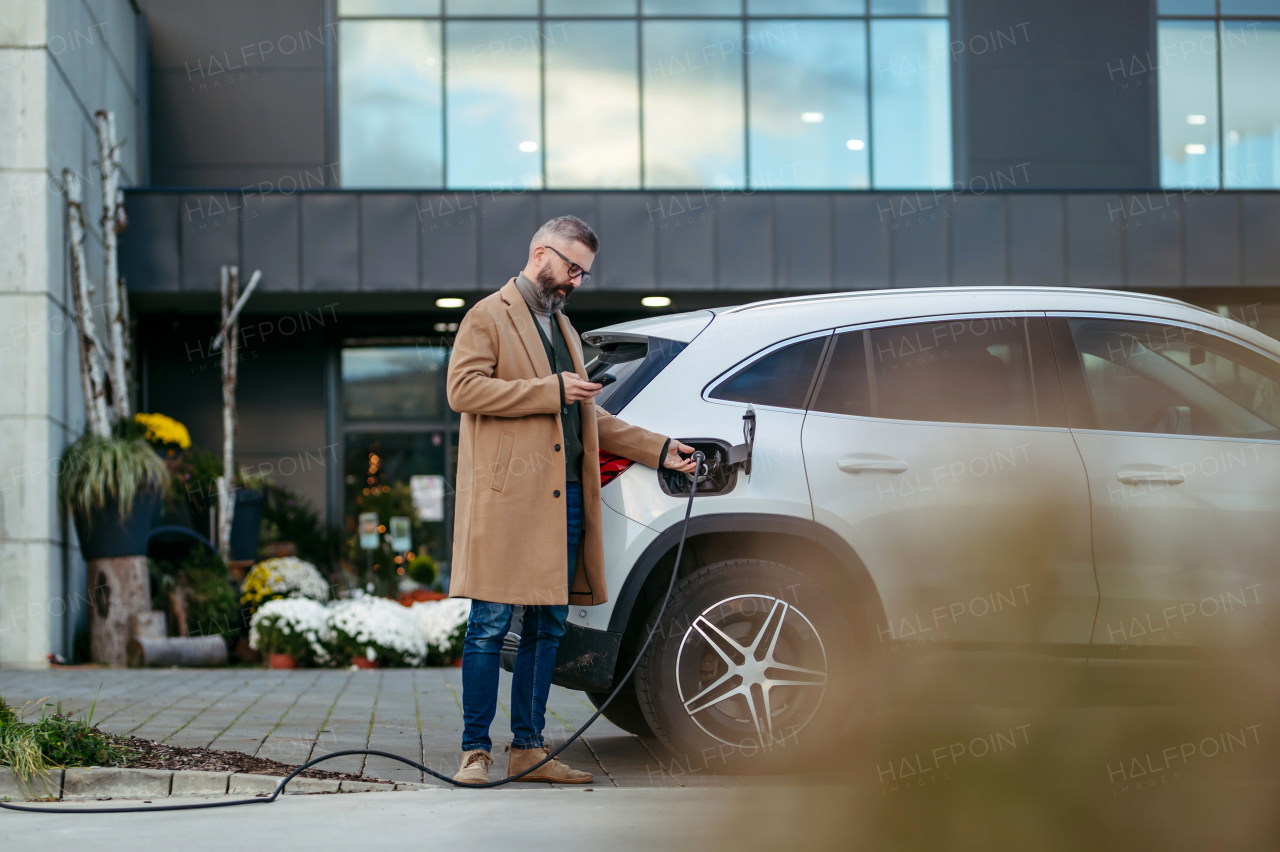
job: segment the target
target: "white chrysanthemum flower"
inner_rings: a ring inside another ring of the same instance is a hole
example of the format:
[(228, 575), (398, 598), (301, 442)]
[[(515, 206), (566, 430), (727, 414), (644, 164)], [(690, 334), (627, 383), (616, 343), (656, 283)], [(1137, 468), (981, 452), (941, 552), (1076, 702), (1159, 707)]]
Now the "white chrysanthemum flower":
[(445, 656), (449, 655), (461, 629), (464, 635), (471, 607), (471, 600), (463, 598), (449, 598), (444, 600), (416, 602), (410, 609), (426, 642), (431, 649)]
[(368, 596), (338, 602), (328, 609), (330, 626), (336, 643), (347, 646), (350, 651), (363, 653), (370, 661), (387, 657), (411, 666), (422, 665), (427, 655), (427, 645), (410, 610), (394, 601), (377, 597)]
[(325, 602), (329, 596), (329, 585), (313, 564), (292, 556), (264, 560), (255, 567), (254, 571), (264, 571), (267, 576), (264, 584), (271, 593), (284, 595), (288, 597), (303, 597)]
[(329, 647), (333, 637), (329, 622), (329, 609), (321, 603), (306, 597), (276, 599), (265, 603), (253, 614), (250, 623), (250, 647), (258, 651), (261, 644), (261, 631), (268, 626), (276, 627), (287, 635), (299, 636), (304, 640), (316, 662), (323, 664), (330, 660)]

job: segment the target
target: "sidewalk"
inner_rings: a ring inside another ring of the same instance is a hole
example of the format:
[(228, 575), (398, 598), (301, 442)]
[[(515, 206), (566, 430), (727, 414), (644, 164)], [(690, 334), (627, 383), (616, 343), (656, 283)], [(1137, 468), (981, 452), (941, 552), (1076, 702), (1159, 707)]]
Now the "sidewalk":
[[(462, 726), (460, 669), (294, 670), (234, 669), (148, 669), (0, 670), (0, 694), (15, 709), (36, 699), (61, 700), (64, 713), (87, 714), (97, 694), (93, 720), (102, 729), (116, 734), (143, 737), (179, 746), (234, 750), (295, 765), (324, 754), (350, 749), (376, 749), (405, 756), (445, 774), (456, 772)], [(596, 773), (596, 785), (617, 787), (740, 786), (738, 779), (701, 772), (694, 776), (666, 771), (672, 763), (657, 743), (645, 743), (602, 718), (562, 755), (570, 765)], [(595, 712), (583, 694), (553, 686), (548, 704), (547, 741), (554, 747)], [(348, 756), (321, 764), (316, 768), (364, 774), (392, 781), (440, 783), (411, 767), (382, 757)], [(498, 714), (491, 731), (498, 753), (510, 742), (507, 708), (511, 676), (503, 671)], [(506, 758), (496, 753), (498, 771), (505, 770)]]

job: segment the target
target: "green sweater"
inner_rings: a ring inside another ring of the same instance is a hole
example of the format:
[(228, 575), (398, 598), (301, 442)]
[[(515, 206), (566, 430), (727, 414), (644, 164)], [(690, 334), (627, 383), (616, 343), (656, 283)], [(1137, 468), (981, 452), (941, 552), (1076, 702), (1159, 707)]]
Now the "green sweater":
[[(561, 414), (566, 470), (566, 482), (581, 482), (584, 451), (581, 436), (580, 402), (565, 403), (563, 381), (561, 377)], [(536, 317), (534, 323), (553, 371), (558, 376), (563, 371), (574, 372), (572, 356), (556, 318), (551, 316), (552, 341), (548, 339)]]

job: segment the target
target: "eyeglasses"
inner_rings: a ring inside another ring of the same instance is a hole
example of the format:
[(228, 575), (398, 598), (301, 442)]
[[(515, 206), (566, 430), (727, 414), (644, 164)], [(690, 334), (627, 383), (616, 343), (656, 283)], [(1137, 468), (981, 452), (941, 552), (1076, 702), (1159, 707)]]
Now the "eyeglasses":
[(583, 283), (591, 277), (591, 273), (572, 261), (560, 252), (552, 247), (544, 245), (540, 247), (550, 250), (555, 253), (568, 264), (569, 279), (571, 280), (576, 277), (581, 276), (581, 283)]

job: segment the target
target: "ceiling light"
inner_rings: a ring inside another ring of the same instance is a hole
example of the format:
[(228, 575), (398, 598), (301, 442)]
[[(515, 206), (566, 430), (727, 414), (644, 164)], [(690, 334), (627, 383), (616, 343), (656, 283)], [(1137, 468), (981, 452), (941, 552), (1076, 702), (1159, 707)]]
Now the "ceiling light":
[(1206, 124), (1207, 119), (1205, 115), (1197, 114), (1190, 114), (1186, 116), (1186, 122), (1190, 125), (1202, 125)]
[(1206, 145), (1202, 144), (1194, 143), (1185, 145), (1184, 149), (1185, 153), (1195, 155), (1202, 155), (1206, 153)]
[(460, 308), (465, 305), (465, 300), (461, 298), (451, 297), (442, 297), (435, 301), (436, 306), (440, 308), (453, 309)]
[(534, 141), (524, 141), (519, 144), (519, 148), (522, 152), (531, 153), (537, 151), (538, 147), (538, 143)]
[(671, 298), (664, 296), (648, 296), (641, 299), (641, 304), (646, 307), (668, 307), (671, 303)]
[(820, 112), (803, 112), (801, 115), (802, 122), (807, 123), (821, 123), (824, 119), (824, 115)]
[(846, 146), (849, 150), (858, 151), (865, 149), (865, 141), (858, 139), (851, 139), (847, 141)]

